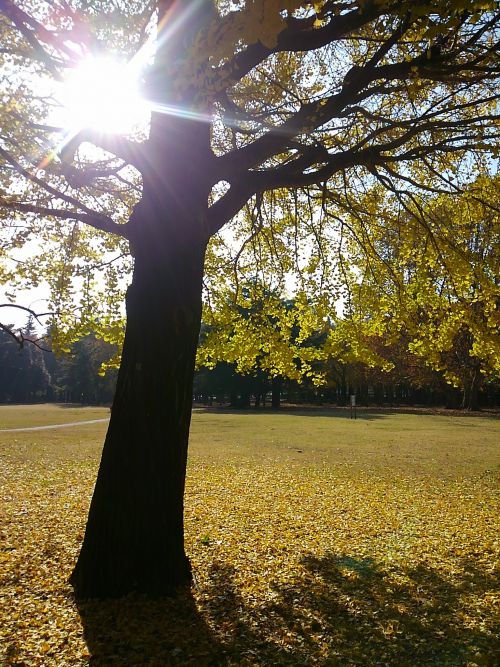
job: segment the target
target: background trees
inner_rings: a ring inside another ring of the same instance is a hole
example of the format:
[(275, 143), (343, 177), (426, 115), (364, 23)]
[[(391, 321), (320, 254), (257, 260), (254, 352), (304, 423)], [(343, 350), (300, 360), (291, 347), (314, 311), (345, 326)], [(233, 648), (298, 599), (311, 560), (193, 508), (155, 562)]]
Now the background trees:
[(0, 332), (0, 353), (2, 361), (0, 371), (0, 403), (28, 403), (53, 401), (89, 404), (106, 404), (112, 401), (116, 379), (116, 370), (110, 370), (105, 375), (101, 375), (101, 367), (116, 350), (93, 335), (88, 335), (74, 344), (69, 353), (63, 356), (56, 356), (50, 348), (50, 336), (48, 335), (41, 340), (25, 331), (23, 335), (24, 343), (22, 347), (6, 332)]
[[(413, 196), (412, 206), (402, 207), (381, 192), (369, 192), (367, 201), (351, 212), (346, 233), (357, 271), (350, 280), (347, 316), (334, 333), (331, 343), (340, 356), (348, 334), (342, 329), (350, 329), (355, 346), (364, 346), (370, 336), (383, 340), (383, 346), (368, 345), (367, 351), (378, 355), (373, 364), (383, 366), (393, 345), (404, 342), (407, 352), (422, 359), (426, 365), (442, 374), (446, 381), (463, 392), (462, 407), (477, 408), (477, 391), (485, 381), (499, 379), (498, 319), (500, 254), (500, 226), (498, 192), (498, 179), (481, 176), (461, 196), (435, 195), (423, 199)], [(360, 245), (358, 239), (368, 233), (369, 242)]]
[(26, 343), (21, 350), (18, 343), (9, 333), (0, 330), (0, 402), (9, 402), (28, 403), (43, 399), (50, 400), (53, 396), (50, 376), (46, 366), (44, 354), (40, 348), (30, 344), (30, 334), (25, 332)]

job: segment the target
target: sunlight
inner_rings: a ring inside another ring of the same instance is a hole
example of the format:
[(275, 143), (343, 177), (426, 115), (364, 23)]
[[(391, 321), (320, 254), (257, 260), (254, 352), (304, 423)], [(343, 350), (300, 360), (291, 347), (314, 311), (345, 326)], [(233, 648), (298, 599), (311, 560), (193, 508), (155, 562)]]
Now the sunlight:
[(149, 110), (147, 102), (142, 98), (139, 88), (139, 80), (140, 68), (132, 63), (126, 63), (107, 57), (89, 57), (81, 61), (79, 66), (71, 70), (63, 85), (59, 98), (64, 108), (65, 126), (76, 132), (83, 128), (90, 128), (106, 132), (112, 132), (120, 134), (128, 134), (148, 122)]

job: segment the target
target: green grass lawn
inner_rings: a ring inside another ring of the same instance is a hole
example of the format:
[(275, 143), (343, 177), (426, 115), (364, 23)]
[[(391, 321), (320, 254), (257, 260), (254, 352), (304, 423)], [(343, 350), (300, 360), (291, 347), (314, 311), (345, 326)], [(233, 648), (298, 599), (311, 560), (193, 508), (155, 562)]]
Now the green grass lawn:
[[(457, 416), (361, 410), (355, 422), (342, 410), (243, 413), (194, 410), (186, 498), (186, 543), (196, 578), (192, 593), (173, 600), (149, 601), (132, 598), (120, 602), (75, 604), (66, 582), (78, 551), (106, 427), (105, 422), (50, 431), (0, 433), (0, 509), (1, 515), (0, 666), (117, 665), (337, 665), (452, 666), (495, 665), (495, 614), (498, 610), (498, 466), (500, 419), (493, 416)], [(107, 418), (108, 409), (49, 406), (0, 406), (0, 429)]]
[(6, 429), (39, 426), (97, 419), (109, 417), (109, 408), (101, 407), (84, 407), (73, 404), (37, 404), (35, 405), (0, 405), (0, 429)]

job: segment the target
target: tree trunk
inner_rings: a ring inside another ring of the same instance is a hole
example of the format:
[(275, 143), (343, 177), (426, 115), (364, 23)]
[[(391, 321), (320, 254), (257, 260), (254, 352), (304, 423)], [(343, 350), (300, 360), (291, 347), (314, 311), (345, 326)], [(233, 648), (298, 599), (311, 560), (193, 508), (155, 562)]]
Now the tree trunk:
[[(158, 43), (153, 67), (149, 70), (146, 91), (161, 110), (152, 113), (149, 140), (141, 145), (138, 155), (143, 187), (141, 200), (135, 207), (126, 229), (135, 262), (133, 280), (127, 294), (127, 327), (114, 402), (81, 553), (71, 579), (77, 597), (117, 597), (135, 591), (150, 595), (164, 595), (191, 582), (191, 568), (183, 548), (183, 501), (192, 400), (194, 366), (200, 328), (204, 256), (209, 234), (207, 223), (208, 199), (213, 180), (213, 155), (210, 142), (210, 123), (199, 121), (183, 110), (210, 113), (197, 98), (191, 79), (197, 77), (202, 63), (194, 59), (191, 73), (187, 67), (185, 78), (175, 78), (176, 68), (190, 62), (192, 42), (211, 18), (212, 2), (158, 2)], [(179, 114), (170, 114), (172, 104), (181, 109)], [(172, 30), (177, 21), (183, 29)]]
[(471, 371), (470, 377), (465, 380), (462, 392), (462, 396), (461, 409), (465, 410), (474, 411), (479, 410), (479, 384), (480, 372), (477, 367)]
[[(187, 238), (182, 244), (172, 232), (163, 239), (157, 234), (143, 237), (140, 248), (135, 248), (135, 263), (133, 280), (127, 294), (127, 327), (115, 398), (81, 553), (70, 580), (78, 597), (117, 597), (135, 591), (151, 595), (167, 595), (177, 587), (189, 584), (191, 577), (190, 565), (184, 551), (183, 534), (183, 500), (192, 399), (193, 374), (201, 317), (201, 295), (205, 243), (200, 239)], [(188, 223), (177, 219), (178, 228), (186, 230)], [(142, 229), (147, 230), (149, 220), (142, 220)]]
[(276, 376), (272, 378), (272, 396), (271, 407), (276, 410), (280, 409), (281, 403), (281, 392), (282, 388), (283, 380), (280, 376)]

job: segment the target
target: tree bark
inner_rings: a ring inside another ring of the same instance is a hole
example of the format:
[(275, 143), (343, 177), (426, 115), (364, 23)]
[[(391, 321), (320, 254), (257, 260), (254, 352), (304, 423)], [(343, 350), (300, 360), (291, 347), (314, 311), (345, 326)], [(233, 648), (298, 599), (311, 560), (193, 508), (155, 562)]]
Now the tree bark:
[(282, 377), (278, 376), (272, 377), (272, 398), (271, 405), (272, 409), (276, 410), (280, 409), (281, 403), (281, 393), (283, 381)]
[(157, 236), (148, 251), (136, 253), (133, 281), (127, 293), (127, 327), (115, 398), (81, 553), (71, 579), (77, 597), (116, 597), (135, 591), (151, 595), (169, 594), (177, 587), (189, 584), (191, 577), (190, 565), (184, 551), (183, 536), (183, 499), (192, 398), (193, 373), (200, 325), (202, 277), (205, 245), (201, 242), (181, 245), (173, 239), (158, 252), (160, 241)]
[(479, 410), (479, 384), (480, 372), (477, 367), (474, 367), (471, 372), (469, 377), (465, 379), (462, 394), (461, 410), (475, 411)]

